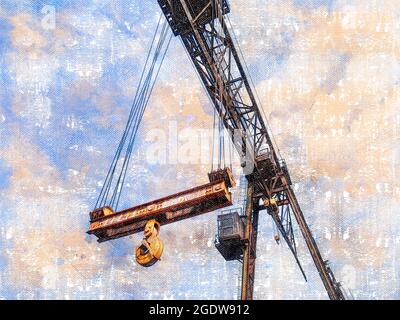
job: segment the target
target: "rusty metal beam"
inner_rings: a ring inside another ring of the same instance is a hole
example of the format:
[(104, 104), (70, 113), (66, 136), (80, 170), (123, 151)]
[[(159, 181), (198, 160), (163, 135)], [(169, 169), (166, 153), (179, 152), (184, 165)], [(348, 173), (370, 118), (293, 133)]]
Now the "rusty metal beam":
[(91, 221), (88, 233), (97, 236), (99, 242), (115, 239), (135, 233), (142, 232), (147, 221), (151, 219), (155, 219), (162, 225), (171, 223), (226, 207), (232, 205), (232, 198), (225, 180), (219, 180), (207, 184), (138, 206), (118, 212), (113, 212), (111, 208), (101, 208), (94, 210), (91, 214)]
[(255, 276), (255, 270), (256, 250), (258, 227), (258, 219), (259, 211), (254, 205), (255, 200), (253, 196), (254, 194), (254, 185), (251, 183), (249, 183), (247, 194), (246, 220), (245, 237), (246, 244), (243, 253), (242, 279), (241, 296), (241, 300), (252, 300), (253, 296)]

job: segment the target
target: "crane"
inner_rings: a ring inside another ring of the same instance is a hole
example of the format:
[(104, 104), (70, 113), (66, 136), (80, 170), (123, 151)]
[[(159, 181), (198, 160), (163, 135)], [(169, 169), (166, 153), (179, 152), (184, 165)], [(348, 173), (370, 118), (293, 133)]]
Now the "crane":
[[(180, 38), (204, 86), (221, 121), (242, 161), (243, 171), (247, 180), (247, 198), (244, 216), (238, 218), (237, 214), (222, 215), (218, 218), (219, 232), (216, 247), (226, 260), (240, 260), (242, 264), (241, 300), (253, 300), (258, 223), (260, 212), (266, 211), (271, 217), (294, 257), (304, 277), (306, 278), (297, 255), (297, 246), (293, 230), (293, 222), (297, 223), (329, 298), (333, 300), (344, 300), (345, 296), (331, 269), (323, 258), (293, 191), (291, 178), (285, 162), (279, 155), (267, 127), (242, 61), (240, 52), (230, 33), (226, 17), (230, 10), (228, 0), (157, 0), (160, 7), (174, 35)], [(138, 263), (144, 266), (151, 266), (159, 260), (164, 247), (158, 236), (161, 226), (232, 205), (230, 189), (235, 185), (229, 167), (209, 173), (210, 183), (202, 186), (136, 207), (114, 213), (112, 206), (100, 206), (91, 212), (91, 224), (88, 232), (97, 236), (100, 242), (106, 241), (143, 231), (145, 237), (142, 244), (135, 250)], [(223, 232), (229, 229), (228, 235)], [(276, 237), (278, 243), (280, 238)]]

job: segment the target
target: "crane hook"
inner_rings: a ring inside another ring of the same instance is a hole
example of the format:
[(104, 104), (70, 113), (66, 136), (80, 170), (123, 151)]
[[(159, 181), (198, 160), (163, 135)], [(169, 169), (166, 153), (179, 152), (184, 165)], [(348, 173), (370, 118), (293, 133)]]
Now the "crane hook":
[(137, 263), (145, 267), (149, 267), (153, 265), (160, 260), (163, 250), (163, 245), (162, 241), (158, 237), (160, 227), (160, 223), (153, 219), (147, 222), (144, 229), (144, 238), (141, 245), (137, 247), (135, 251), (136, 259)]

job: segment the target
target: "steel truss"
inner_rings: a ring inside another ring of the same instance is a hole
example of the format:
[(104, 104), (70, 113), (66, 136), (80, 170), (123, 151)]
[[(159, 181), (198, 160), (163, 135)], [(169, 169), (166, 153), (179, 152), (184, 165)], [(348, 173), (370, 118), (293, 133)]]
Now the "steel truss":
[[(266, 126), (233, 40), (228, 29), (227, 22), (224, 16), (229, 10), (227, 2), (220, 0), (158, 0), (163, 11), (175, 34), (180, 37), (225, 127), (231, 135), (235, 146), (240, 155), (248, 158), (255, 167), (247, 176), (249, 183), (249, 190), (247, 205), (247, 244), (244, 250), (243, 259), (242, 299), (252, 299), (254, 283), (258, 218), (259, 211), (266, 209), (273, 219), (295, 258), (304, 276), (304, 272), (299, 263), (293, 229), (293, 214), (300, 229), (330, 299), (339, 300), (345, 298), (332, 272), (323, 259), (302, 212), (292, 188), (289, 173), (283, 160), (279, 158)], [(233, 139), (239, 135), (239, 139)]]

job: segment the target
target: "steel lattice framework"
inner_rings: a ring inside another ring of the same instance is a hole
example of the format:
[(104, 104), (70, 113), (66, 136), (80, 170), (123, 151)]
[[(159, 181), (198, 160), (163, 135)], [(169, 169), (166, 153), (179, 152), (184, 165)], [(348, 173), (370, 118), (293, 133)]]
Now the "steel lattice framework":
[(242, 157), (244, 154), (254, 167), (246, 176), (249, 183), (246, 213), (246, 228), (247, 244), (243, 253), (242, 299), (252, 299), (254, 283), (258, 219), (260, 210), (266, 210), (272, 217), (300, 267), (298, 259), (292, 221), (293, 214), (300, 229), (330, 299), (344, 299), (340, 285), (322, 257), (293, 191), (289, 174), (284, 161), (279, 158), (263, 118), (239, 55), (229, 31), (225, 16), (230, 10), (226, 0), (157, 0), (175, 35), (180, 37), (225, 127), (231, 135), (236, 149)]

